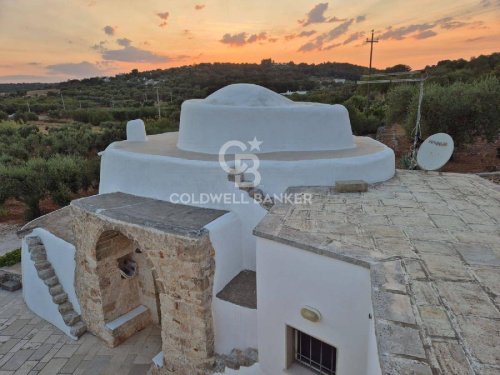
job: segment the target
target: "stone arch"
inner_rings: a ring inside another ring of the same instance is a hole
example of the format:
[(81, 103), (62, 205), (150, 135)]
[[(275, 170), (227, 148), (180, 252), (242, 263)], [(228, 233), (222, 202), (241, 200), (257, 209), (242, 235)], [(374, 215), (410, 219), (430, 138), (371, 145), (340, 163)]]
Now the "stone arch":
[[(101, 292), (103, 316), (105, 322), (113, 320), (125, 314), (141, 305), (145, 306), (150, 310), (153, 323), (160, 324), (160, 305), (159, 294), (163, 285), (158, 280), (158, 275), (148, 252), (141, 249), (141, 242), (127, 235), (119, 228), (106, 229), (100, 232), (97, 238), (94, 253), (99, 286)], [(135, 263), (136, 271), (132, 277), (120, 271), (120, 267), (124, 262)]]

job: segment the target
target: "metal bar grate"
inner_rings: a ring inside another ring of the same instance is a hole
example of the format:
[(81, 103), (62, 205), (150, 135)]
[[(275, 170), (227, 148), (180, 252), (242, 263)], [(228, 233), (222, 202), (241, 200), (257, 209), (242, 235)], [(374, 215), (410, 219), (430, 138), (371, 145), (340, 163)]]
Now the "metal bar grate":
[(295, 342), (294, 350), (295, 360), (302, 365), (309, 368), (319, 374), (324, 375), (336, 375), (336, 348), (310, 336), (298, 330), (294, 330), (294, 344)]

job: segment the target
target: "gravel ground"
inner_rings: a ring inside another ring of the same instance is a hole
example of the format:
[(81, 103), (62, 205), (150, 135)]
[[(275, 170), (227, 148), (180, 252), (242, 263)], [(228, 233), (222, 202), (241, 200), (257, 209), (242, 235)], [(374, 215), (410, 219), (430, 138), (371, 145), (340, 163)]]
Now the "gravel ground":
[(16, 232), (21, 226), (20, 225), (4, 224), (0, 224), (0, 255), (3, 255), (8, 252), (19, 248), (21, 244), (21, 240), (17, 237)]

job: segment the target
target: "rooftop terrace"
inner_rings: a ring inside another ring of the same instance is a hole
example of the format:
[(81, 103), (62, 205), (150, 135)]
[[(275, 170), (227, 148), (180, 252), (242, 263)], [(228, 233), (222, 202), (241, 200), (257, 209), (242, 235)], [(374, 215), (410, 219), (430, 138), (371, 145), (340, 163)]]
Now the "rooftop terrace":
[(276, 205), (255, 230), (255, 235), (369, 268), (372, 281), (372, 298), (380, 362), (384, 374), (472, 374), (491, 375), (500, 373), (500, 189), (497, 185), (473, 175), (449, 174), (409, 171), (398, 171), (395, 177), (386, 182), (374, 185), (366, 193), (337, 193), (330, 187), (305, 187), (289, 188), (290, 193), (313, 193), (312, 205)]

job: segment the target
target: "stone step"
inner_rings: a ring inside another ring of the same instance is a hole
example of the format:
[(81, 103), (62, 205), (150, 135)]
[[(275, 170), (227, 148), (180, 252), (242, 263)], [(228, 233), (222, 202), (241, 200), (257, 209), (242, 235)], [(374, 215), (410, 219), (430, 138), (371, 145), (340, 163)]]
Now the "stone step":
[(252, 184), (253, 185), (245, 186), (238, 186), (238, 189), (244, 191), (248, 193), (253, 190), (257, 188)]
[(50, 277), (44, 280), (43, 280), (46, 285), (50, 287), (52, 286), (56, 286), (54, 285), (59, 284), (59, 280), (58, 280), (57, 276), (52, 276), (54, 277)]
[(250, 196), (252, 198), (258, 197), (262, 199), (264, 198), (264, 193), (261, 189), (255, 188), (248, 190), (249, 197)]
[(81, 319), (80, 315), (73, 311), (72, 312), (68, 312), (63, 314), (62, 315), (64, 321), (68, 326), (72, 326), (74, 325), (81, 320)]
[(59, 305), (62, 304), (68, 300), (68, 298), (67, 294), (63, 292), (63, 293), (58, 294), (53, 296), (52, 297), (53, 302)]
[(50, 296), (55, 296), (64, 293), (63, 287), (59, 284), (56, 284), (56, 285), (49, 287), (49, 293), (52, 295)]
[(71, 302), (68, 301), (62, 304), (58, 305), (58, 309), (61, 314), (64, 314), (70, 312), (74, 310), (72, 305)]
[(55, 276), (55, 273), (52, 267), (51, 268), (45, 269), (38, 271), (38, 276), (41, 278), (39, 279), (45, 280)]
[(241, 181), (243, 181), (244, 176), (243, 173), (239, 173), (235, 172), (234, 173), (230, 172), (232, 173), (228, 173), (228, 181), (233, 182), (235, 182), (237, 177), (238, 175)]
[(0, 288), (12, 292), (17, 290), (21, 288), (22, 286), (21, 282), (17, 280), (6, 280), (1, 282), (0, 283)]
[(35, 267), (37, 270), (38, 271), (46, 269), (52, 268), (52, 266), (50, 262), (46, 260), (40, 260), (35, 262)]
[(31, 252), (30, 256), (31, 260), (35, 262), (39, 261), (43, 261), (47, 260), (47, 257), (45, 252), (42, 252), (38, 251), (36, 252)]
[(42, 244), (42, 243), (41, 239), (37, 236), (32, 236), (34, 237), (30, 237), (26, 238), (26, 241), (29, 247), (36, 245), (38, 245)]
[(82, 321), (80, 321), (75, 324), (76, 325), (71, 326), (71, 331), (70, 329), (71, 334), (77, 337), (79, 337), (83, 335), (86, 332), (87, 328), (84, 322)]
[(43, 244), (36, 244), (34, 245), (30, 245), (29, 248), (30, 253), (34, 253), (39, 252), (45, 253), (45, 248)]

